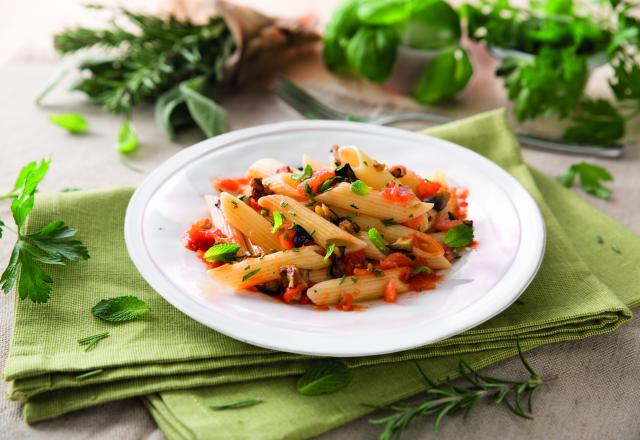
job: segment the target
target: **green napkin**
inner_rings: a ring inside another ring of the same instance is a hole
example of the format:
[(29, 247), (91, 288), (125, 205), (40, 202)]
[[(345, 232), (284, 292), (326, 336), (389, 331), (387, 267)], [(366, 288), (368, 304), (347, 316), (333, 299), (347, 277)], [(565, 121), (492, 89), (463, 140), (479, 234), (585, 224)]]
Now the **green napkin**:
[[(38, 226), (57, 218), (79, 229), (79, 238), (89, 247), (92, 257), (89, 261), (50, 271), (55, 281), (52, 299), (44, 306), (21, 301), (17, 303), (12, 343), (4, 374), (11, 381), (10, 398), (25, 400), (24, 417), (27, 422), (49, 419), (67, 412), (130, 396), (143, 396), (147, 407), (169, 438), (231, 438), (259, 436), (298, 438), (316, 435), (369, 412), (361, 403), (383, 405), (419, 392), (424, 387), (415, 367), (416, 360), (434, 379), (452, 375), (461, 356), (477, 369), (514, 355), (515, 337), (519, 337), (525, 349), (560, 341), (578, 339), (613, 331), (632, 316), (629, 308), (640, 303), (640, 238), (551, 180), (523, 164), (518, 147), (501, 110), (435, 128), (428, 133), (457, 142), (486, 156), (517, 177), (538, 201), (547, 225), (547, 248), (541, 270), (518, 303), (481, 326), (430, 346), (395, 354), (345, 360), (354, 370), (354, 380), (345, 390), (329, 395), (308, 398), (295, 393), (295, 377), (315, 361), (311, 358), (266, 350), (236, 341), (204, 327), (172, 308), (143, 281), (129, 260), (123, 241), (122, 222), (131, 189), (39, 195), (28, 227)], [(150, 305), (150, 313), (138, 321), (114, 325), (92, 318), (89, 308), (102, 298), (135, 293)], [(266, 403), (235, 411), (211, 411), (207, 405), (248, 397), (263, 397)], [(83, 352), (76, 339), (105, 331), (112, 333), (91, 352)], [(103, 372), (81, 382), (75, 378), (78, 374), (100, 368)], [(622, 249), (620, 254), (611, 251), (611, 243)], [(604, 245), (597, 242), (597, 235), (604, 237)]]

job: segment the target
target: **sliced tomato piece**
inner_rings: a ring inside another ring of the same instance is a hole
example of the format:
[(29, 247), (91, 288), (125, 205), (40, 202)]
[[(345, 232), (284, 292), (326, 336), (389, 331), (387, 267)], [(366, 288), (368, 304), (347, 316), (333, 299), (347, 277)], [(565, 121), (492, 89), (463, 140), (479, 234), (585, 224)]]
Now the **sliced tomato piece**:
[(384, 295), (384, 302), (395, 303), (398, 295), (397, 290), (397, 286), (394, 280), (389, 280), (385, 288)]
[(234, 178), (224, 178), (214, 179), (213, 184), (214, 188), (219, 191), (225, 191), (231, 193), (237, 194), (249, 183), (249, 179), (244, 177), (238, 177)]
[(296, 229), (290, 229), (286, 228), (278, 234), (278, 237), (281, 247), (288, 250), (295, 248), (294, 239), (296, 233)]
[(335, 172), (328, 170), (317, 170), (312, 172), (312, 177), (301, 182), (297, 187), (297, 191), (302, 195), (306, 195), (306, 186), (308, 185), (311, 191), (314, 195), (318, 194), (319, 188), (325, 181), (335, 176)]
[(415, 198), (415, 195), (411, 189), (405, 186), (393, 182), (389, 182), (381, 192), (382, 196), (387, 200), (394, 203), (405, 203)]
[(396, 252), (389, 255), (383, 260), (382, 259), (378, 265), (378, 268), (383, 270), (401, 267), (411, 267), (415, 264), (409, 257), (404, 254), (399, 252)]
[(345, 266), (344, 270), (345, 274), (349, 275), (353, 275), (356, 268), (362, 267), (366, 266), (366, 257), (364, 251), (360, 250), (360, 251), (351, 252), (345, 254), (344, 259)]
[(286, 289), (282, 296), (282, 298), (285, 303), (289, 303), (294, 300), (300, 298), (302, 290), (302, 286), (294, 286), (296, 287), (288, 288)]
[(433, 196), (441, 189), (442, 185), (438, 182), (425, 181), (421, 181), (419, 185), (416, 188), (416, 194), (422, 201)]
[(401, 224), (410, 228), (418, 230), (422, 226), (424, 222), (425, 214), (416, 217), (412, 219), (402, 223)]
[(346, 293), (342, 295), (342, 296), (336, 307), (338, 310), (345, 311), (352, 311), (354, 308), (353, 302), (353, 298), (351, 294), (346, 294)]

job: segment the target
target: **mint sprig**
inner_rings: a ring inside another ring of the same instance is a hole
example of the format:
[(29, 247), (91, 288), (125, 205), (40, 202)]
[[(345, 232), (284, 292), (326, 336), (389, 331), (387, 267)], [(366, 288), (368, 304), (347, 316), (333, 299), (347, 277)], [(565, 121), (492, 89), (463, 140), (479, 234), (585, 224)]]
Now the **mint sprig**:
[(341, 361), (337, 359), (324, 359), (314, 367), (306, 371), (304, 375), (297, 380), (297, 389), (299, 393), (308, 396), (314, 396), (336, 392), (344, 388), (351, 382), (352, 376), (351, 372), (347, 366)]
[(203, 257), (206, 261), (211, 262), (217, 262), (228, 263), (234, 260), (236, 254), (240, 248), (239, 244), (233, 243), (221, 243), (213, 246), (207, 250)]
[(93, 315), (103, 320), (110, 322), (121, 322), (134, 320), (145, 314), (150, 309), (145, 302), (134, 296), (120, 296), (115, 298), (104, 299), (100, 301), (95, 305), (91, 309)]

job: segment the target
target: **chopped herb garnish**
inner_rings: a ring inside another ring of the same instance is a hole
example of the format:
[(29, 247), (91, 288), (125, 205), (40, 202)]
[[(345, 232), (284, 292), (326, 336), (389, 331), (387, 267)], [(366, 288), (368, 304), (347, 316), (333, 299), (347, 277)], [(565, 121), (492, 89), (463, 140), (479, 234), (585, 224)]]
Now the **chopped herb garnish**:
[(313, 171), (311, 166), (307, 164), (304, 168), (302, 173), (296, 174), (292, 174), (291, 177), (294, 180), (298, 181), (302, 181), (311, 178), (312, 176)]
[(368, 162), (365, 160), (363, 160), (363, 164), (368, 167)]
[(216, 410), (222, 410), (243, 408), (255, 405), (265, 401), (261, 398), (251, 398), (247, 399), (243, 399), (235, 401), (219, 404), (208, 404), (209, 408)]
[(326, 253), (323, 259), (325, 261), (327, 261), (332, 254), (334, 253), (335, 247), (335, 243), (330, 243), (327, 247), (326, 249)]
[(104, 369), (97, 369), (84, 373), (76, 376), (75, 379), (79, 381), (94, 377), (102, 373)]
[(620, 249), (615, 245), (611, 245), (611, 248), (615, 253), (620, 254), (622, 253)]
[(283, 217), (281, 213), (277, 211), (274, 211), (273, 214), (274, 223), (273, 224), (272, 233), (276, 233), (282, 225), (283, 221)]
[(376, 276), (384, 276), (384, 271), (380, 270), (381, 269), (374, 268), (373, 270), (373, 274)]
[(613, 181), (613, 176), (607, 170), (602, 167), (592, 164), (584, 162), (572, 164), (565, 174), (558, 177), (557, 180), (560, 184), (568, 188), (572, 186), (576, 177), (579, 177), (581, 186), (584, 191), (599, 198), (606, 199), (610, 197), (611, 191), (602, 185), (600, 181)]
[(315, 203), (316, 202), (315, 197), (309, 183), (305, 183), (305, 187), (304, 185), (305, 190), (305, 194), (311, 201)]
[(358, 279), (357, 277), (353, 276), (354, 277), (350, 277), (350, 279), (354, 284), (357, 283)]
[(234, 200), (231, 201), (231, 202), (234, 207), (236, 208), (238, 207), (238, 203)]
[(312, 237), (313, 237), (316, 232), (315, 228), (309, 235)]
[(385, 226), (387, 227), (397, 225), (399, 224), (393, 220), (395, 219), (391, 218), (389, 219), (385, 219), (381, 220), (381, 223)]
[(339, 286), (343, 284), (346, 278), (346, 275), (344, 275), (339, 279), (338, 286)]
[(427, 272), (425, 273), (430, 273), (433, 271), (427, 266), (422, 265), (417, 267), (412, 271), (411, 276), (412, 277), (414, 277), (421, 273)]
[(602, 236), (598, 235), (597, 238), (598, 245), (599, 244), (603, 244), (604, 242), (604, 240)]
[(84, 352), (87, 352), (92, 350), (102, 340), (110, 336), (109, 332), (104, 332), (98, 334), (79, 339), (78, 340), (79, 345), (85, 346)]
[(335, 176), (326, 180), (319, 186), (318, 191), (319, 194), (325, 192), (331, 188), (334, 184), (342, 180), (343, 180), (343, 178), (339, 176)]
[(287, 213), (293, 217), (297, 216), (296, 212), (294, 211), (287, 211), (289, 212)]
[(369, 187), (363, 182), (359, 180), (357, 180), (351, 183), (351, 191), (356, 194), (362, 196), (364, 196), (369, 193)]
[(256, 274), (262, 269), (260, 268), (256, 268), (258, 269), (253, 270), (250, 272), (246, 274), (242, 277), (242, 280), (243, 282), (247, 280)]
[(292, 251), (293, 252), (300, 252), (300, 248), (295, 248), (291, 249)]
[(474, 237), (473, 228), (466, 224), (460, 224), (448, 230), (445, 236), (444, 241), (445, 244), (450, 247), (462, 247), (467, 246), (473, 241)]
[(250, 269), (250, 265), (246, 265), (243, 269), (243, 270), (247, 270)]
[(289, 203), (285, 201), (281, 201), (283, 202), (280, 202), (280, 206), (283, 208), (286, 208), (289, 204)]
[(81, 115), (77, 113), (67, 113), (65, 114), (53, 114), (49, 116), (49, 119), (55, 124), (65, 129), (70, 133), (75, 134), (79, 134), (86, 133), (88, 129), (89, 125), (88, 121)]
[(217, 262), (228, 263), (234, 260), (235, 257), (240, 248), (239, 244), (233, 243), (221, 243), (213, 246), (207, 250), (203, 257), (207, 262)]
[(357, 210), (359, 209), (358, 206), (352, 203), (353, 204), (350, 204), (351, 207)]
[(374, 228), (370, 228), (367, 234), (369, 239), (374, 246), (379, 250), (384, 253), (388, 253), (389, 249), (386, 245), (382, 236), (378, 230)]

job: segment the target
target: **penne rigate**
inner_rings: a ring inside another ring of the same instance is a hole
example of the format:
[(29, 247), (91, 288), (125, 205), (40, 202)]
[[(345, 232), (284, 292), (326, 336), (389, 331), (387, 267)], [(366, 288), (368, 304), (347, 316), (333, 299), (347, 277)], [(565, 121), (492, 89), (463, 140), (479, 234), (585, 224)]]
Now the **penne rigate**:
[(272, 158), (265, 158), (257, 161), (250, 165), (247, 172), (247, 177), (254, 177), (263, 179), (276, 174), (282, 170), (287, 168), (287, 164)]
[(384, 164), (380, 164), (371, 158), (361, 150), (353, 146), (337, 147), (336, 156), (337, 161), (341, 164), (346, 163), (350, 165), (358, 179), (364, 182), (371, 187), (377, 189), (381, 189), (390, 182), (394, 182), (395, 178), (391, 174), (385, 167)]
[(248, 254), (253, 255), (253, 250), (247, 242), (245, 237), (241, 231), (232, 224), (224, 214), (220, 203), (220, 199), (218, 196), (206, 195), (204, 197), (208, 208), (213, 225), (225, 235), (230, 238), (232, 242), (238, 244), (239, 248), (236, 255), (243, 255)]

